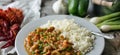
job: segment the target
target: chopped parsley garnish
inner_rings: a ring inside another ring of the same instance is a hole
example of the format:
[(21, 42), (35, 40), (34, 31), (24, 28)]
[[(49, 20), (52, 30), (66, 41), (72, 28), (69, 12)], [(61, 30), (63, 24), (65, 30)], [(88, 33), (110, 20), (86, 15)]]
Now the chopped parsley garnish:
[(32, 50), (32, 54), (35, 54), (34, 50), (33, 52)]
[(45, 54), (47, 52), (40, 52), (40, 54)]

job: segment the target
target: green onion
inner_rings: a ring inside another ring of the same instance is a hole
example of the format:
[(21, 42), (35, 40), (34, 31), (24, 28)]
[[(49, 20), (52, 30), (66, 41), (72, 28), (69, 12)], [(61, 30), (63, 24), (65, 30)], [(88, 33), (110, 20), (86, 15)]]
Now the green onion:
[(45, 54), (47, 52), (40, 52), (40, 54)]
[(39, 44), (39, 48), (42, 48), (43, 46), (43, 44)]
[(116, 21), (120, 20), (120, 17), (116, 17), (106, 20), (105, 21), (109, 22)]
[(109, 22), (106, 21), (96, 25), (98, 26), (96, 27), (101, 27), (103, 25), (120, 25), (120, 20), (117, 21)]
[(102, 25), (100, 28), (101, 30), (105, 32), (115, 30), (120, 30), (120, 25)]
[(57, 40), (60, 40), (60, 37), (58, 35)]
[(46, 43), (45, 46), (48, 46), (50, 44)]
[(40, 34), (43, 34), (43, 32), (40, 32)]
[(40, 40), (36, 41), (40, 44), (44, 43), (40, 41)]
[(93, 24), (98, 24), (106, 20), (116, 17), (120, 16), (120, 12), (115, 12), (117, 13), (114, 13), (100, 17), (95, 17), (90, 20), (90, 22), (95, 23)]
[(69, 47), (65, 49), (68, 51), (72, 50), (72, 47), (70, 45)]
[(32, 50), (32, 54), (35, 54), (34, 50), (33, 52)]
[(65, 48), (60, 49), (63, 51), (64, 51), (67, 49)]
[(43, 49), (43, 44), (39, 44), (39, 50), (42, 51)]
[(97, 27), (101, 29), (101, 30), (105, 32), (106, 31), (116, 30), (120, 30), (120, 12), (115, 12), (117, 13), (114, 13), (100, 17), (95, 17), (90, 20), (90, 22), (94, 23), (94, 25), (95, 23)]
[(47, 37), (48, 36), (44, 36), (45, 40)]

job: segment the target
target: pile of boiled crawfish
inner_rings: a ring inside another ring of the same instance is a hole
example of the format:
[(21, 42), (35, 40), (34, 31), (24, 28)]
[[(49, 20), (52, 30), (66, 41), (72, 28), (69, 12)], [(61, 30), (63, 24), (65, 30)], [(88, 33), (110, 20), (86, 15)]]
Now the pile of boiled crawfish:
[(20, 26), (23, 20), (24, 16), (23, 17), (23, 13), (20, 9), (14, 8), (10, 8), (9, 6), (9, 8), (5, 10), (1, 9), (0, 10), (0, 43), (2, 41), (6, 41), (7, 43), (0, 48), (2, 49), (10, 46), (14, 46), (15, 39), (17, 34), (20, 29)]

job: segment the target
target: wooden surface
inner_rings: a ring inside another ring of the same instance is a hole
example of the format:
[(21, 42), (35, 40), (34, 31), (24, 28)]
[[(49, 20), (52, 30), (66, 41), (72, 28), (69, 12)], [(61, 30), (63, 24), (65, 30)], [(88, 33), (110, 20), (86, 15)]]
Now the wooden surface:
[[(115, 37), (115, 39), (109, 40), (105, 39), (105, 47), (103, 52), (102, 55), (120, 55), (120, 31), (112, 31), (114, 32), (106, 33), (104, 34), (109, 35), (114, 35)], [(43, 17), (49, 15), (55, 15), (55, 14), (52, 9), (52, 7), (53, 3), (57, 0), (43, 0), (41, 13), (41, 17)]]

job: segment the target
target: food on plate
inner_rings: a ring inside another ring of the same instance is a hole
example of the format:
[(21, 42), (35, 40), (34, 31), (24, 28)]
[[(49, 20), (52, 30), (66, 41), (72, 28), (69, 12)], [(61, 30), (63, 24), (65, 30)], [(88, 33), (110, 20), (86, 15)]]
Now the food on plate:
[(28, 34), (24, 42), (24, 44), (25, 48), (29, 55), (75, 55), (73, 54), (78, 55), (82, 55), (80, 54), (84, 55), (89, 51), (93, 49), (94, 42), (95, 38), (93, 34), (90, 31), (83, 27), (78, 25), (78, 24), (75, 23), (73, 19), (66, 19), (62, 20), (58, 20), (48, 21), (49, 22), (37, 28), (33, 31)]
[(90, 22), (95, 23), (93, 24), (97, 24), (95, 25), (102, 30), (104, 32), (106, 32), (116, 30), (120, 30), (120, 12), (117, 12), (107, 15), (99, 17), (97, 17), (90, 19)]
[(73, 15), (76, 15), (81, 17), (85, 17), (86, 16), (89, 4), (89, 0), (68, 0), (68, 12)]
[(9, 8), (5, 10), (1, 9), (0, 10), (0, 41), (7, 41), (7, 43), (0, 48), (5, 48), (10, 46), (14, 46), (14, 42), (17, 34), (20, 29), (20, 26), (24, 17), (23, 14), (23, 13), (20, 9), (14, 8)]
[(62, 33), (58, 30), (54, 30), (56, 29), (53, 27), (49, 27), (51, 28), (38, 28), (34, 31), (29, 34), (25, 41), (25, 46), (29, 54), (30, 55), (41, 55), (39, 54), (44, 55), (42, 54), (49, 55), (59, 55), (72, 54), (72, 55), (76, 53), (80, 54), (80, 52), (78, 51), (74, 52), (74, 50), (72, 46), (73, 44), (67, 41), (69, 40), (67, 38), (63, 38), (65, 37), (59, 34)]

